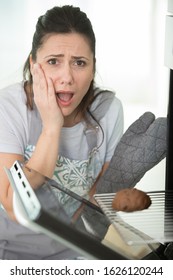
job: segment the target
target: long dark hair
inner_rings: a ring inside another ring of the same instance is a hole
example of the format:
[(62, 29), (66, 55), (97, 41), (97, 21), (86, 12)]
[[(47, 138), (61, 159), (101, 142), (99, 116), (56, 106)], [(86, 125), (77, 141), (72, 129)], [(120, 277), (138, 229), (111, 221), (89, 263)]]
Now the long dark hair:
[[(86, 37), (90, 46), (91, 50), (93, 54), (94, 62), (94, 67), (93, 71), (95, 71), (95, 35), (90, 21), (85, 13), (81, 11), (79, 7), (74, 7), (70, 5), (64, 5), (66, 6), (59, 7), (57, 6), (49, 10), (43, 15), (39, 17), (36, 25), (36, 29), (33, 38), (31, 51), (24, 65), (23, 72), (23, 77), (25, 82), (26, 80), (27, 88), (26, 92), (27, 98), (27, 104), (28, 108), (33, 109), (33, 103), (32, 80), (32, 76), (30, 70), (30, 64), (29, 60), (31, 54), (34, 61), (37, 57), (37, 51), (42, 45), (47, 34), (64, 34), (74, 32), (76, 32)], [(90, 85), (89, 89), (78, 108), (78, 112), (82, 112), (83, 117), (88, 110), (89, 106), (93, 101), (94, 97), (94, 81), (92, 81)]]

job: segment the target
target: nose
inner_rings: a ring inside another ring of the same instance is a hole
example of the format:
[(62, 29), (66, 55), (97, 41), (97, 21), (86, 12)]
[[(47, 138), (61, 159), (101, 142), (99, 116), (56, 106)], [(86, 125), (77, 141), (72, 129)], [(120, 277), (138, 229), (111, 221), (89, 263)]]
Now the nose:
[(60, 80), (60, 84), (67, 85), (65, 84), (69, 85), (73, 84), (73, 73), (71, 68), (70, 65), (66, 65), (68, 64), (64, 65), (62, 69), (60, 70), (62, 70)]

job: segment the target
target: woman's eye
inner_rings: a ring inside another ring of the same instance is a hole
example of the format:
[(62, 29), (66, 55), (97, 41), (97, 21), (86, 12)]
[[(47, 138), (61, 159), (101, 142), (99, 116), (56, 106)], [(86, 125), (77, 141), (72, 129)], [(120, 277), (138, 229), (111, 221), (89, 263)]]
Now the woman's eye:
[(49, 59), (48, 62), (50, 65), (54, 65), (58, 63), (57, 60), (58, 59)]
[(86, 62), (82, 60), (77, 60), (76, 62), (75, 60), (75, 65), (82, 67), (86, 65)]

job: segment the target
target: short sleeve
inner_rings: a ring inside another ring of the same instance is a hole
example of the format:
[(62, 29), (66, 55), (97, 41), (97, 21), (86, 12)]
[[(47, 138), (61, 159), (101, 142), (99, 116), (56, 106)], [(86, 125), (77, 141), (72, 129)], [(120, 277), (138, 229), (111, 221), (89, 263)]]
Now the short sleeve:
[(9, 153), (23, 154), (23, 152), (22, 145), (21, 145), (19, 137), (16, 134), (12, 126), (12, 123), (10, 123), (9, 119), (4, 117), (0, 111), (0, 152)]

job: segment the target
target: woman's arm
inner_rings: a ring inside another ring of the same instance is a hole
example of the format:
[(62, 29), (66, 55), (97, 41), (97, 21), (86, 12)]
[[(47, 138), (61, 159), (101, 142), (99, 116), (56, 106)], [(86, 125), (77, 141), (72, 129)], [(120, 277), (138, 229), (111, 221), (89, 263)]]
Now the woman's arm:
[(15, 217), (13, 211), (13, 192), (6, 174), (4, 168), (4, 167), (9, 168), (12, 166), (15, 160), (23, 161), (23, 156), (16, 154), (0, 153), (0, 202), (3, 206), (7, 212), (10, 217), (10, 218), (15, 219)]
[[(57, 104), (53, 84), (50, 79), (46, 78), (40, 66), (36, 65), (33, 69), (32, 73), (33, 75), (33, 81), (34, 99), (41, 117), (43, 127), (42, 132), (39, 138), (34, 151), (31, 157), (26, 164), (26, 167), (33, 169), (46, 176), (51, 178), (53, 174), (58, 154), (59, 142), (60, 134), (63, 123), (63, 117), (60, 109)], [(7, 177), (4, 170), (4, 167), (10, 168), (14, 162), (14, 161), (18, 160), (24, 162), (24, 156), (15, 154), (0, 153), (0, 202), (6, 210), (10, 217), (14, 220), (13, 206), (12, 202), (13, 192), (11, 188)]]
[(52, 177), (54, 171), (57, 158), (58, 154), (59, 140), (62, 126), (64, 121), (63, 116), (61, 110), (58, 105), (56, 100), (54, 87), (52, 82), (50, 78), (46, 77), (42, 69), (38, 64), (34, 64), (32, 67), (33, 82), (34, 100), (36, 104), (42, 120), (42, 124), (43, 128), (34, 152), (32, 156), (28, 162), (26, 166), (39, 172), (44, 175), (48, 177)]
[[(58, 150), (58, 144), (59, 132), (51, 133), (43, 131), (40, 136), (33, 154), (29, 161), (27, 162), (26, 167), (33, 169), (46, 176), (51, 178), (53, 174), (57, 158)], [(10, 168), (16, 160), (24, 162), (24, 157), (21, 155), (4, 153), (0, 153), (0, 201), (10, 217), (14, 220), (13, 205), (13, 192), (6, 174), (4, 170), (4, 167)]]

